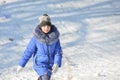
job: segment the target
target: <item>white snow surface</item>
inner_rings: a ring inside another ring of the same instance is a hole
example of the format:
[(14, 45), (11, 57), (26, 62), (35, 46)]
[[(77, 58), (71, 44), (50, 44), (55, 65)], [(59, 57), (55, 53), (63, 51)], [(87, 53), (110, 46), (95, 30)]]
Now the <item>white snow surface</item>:
[(23, 70), (18, 74), (16, 73), (16, 69), (18, 65), (18, 63), (23, 54), (26, 47), (30, 39), (33, 35), (32, 33), (34, 28), (36, 27), (39, 22), (38, 17), (43, 14), (46, 13), (51, 16), (52, 22), (54, 24), (57, 26), (61, 34), (60, 39), (63, 50), (63, 61), (62, 66), (57, 73), (52, 76), (54, 78), (51, 80), (120, 80), (120, 0), (0, 0), (0, 80), (37, 80), (38, 76), (34, 70), (33, 71), (32, 60), (31, 58)]

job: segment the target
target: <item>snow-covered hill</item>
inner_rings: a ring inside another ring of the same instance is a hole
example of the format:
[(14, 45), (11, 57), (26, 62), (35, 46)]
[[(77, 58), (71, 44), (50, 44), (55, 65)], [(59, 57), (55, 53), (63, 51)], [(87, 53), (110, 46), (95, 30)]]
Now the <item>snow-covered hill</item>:
[(24, 51), (26, 46), (33, 34), (32, 33), (33, 29), (35, 28), (38, 23), (38, 17), (44, 13), (46, 13), (50, 15), (52, 19), (52, 23), (56, 25), (61, 33), (61, 37), (60, 37), (63, 49), (64, 54), (63, 61), (63, 65), (59, 70), (57, 74), (53, 75), (54, 80), (120, 80), (120, 4), (120, 0), (0, 0), (0, 55), (0, 80), (37, 80), (38, 76), (34, 71), (32, 67), (32, 60), (30, 60), (22, 72), (18, 74), (16, 74), (16, 68), (18, 64), (18, 62), (22, 55)]

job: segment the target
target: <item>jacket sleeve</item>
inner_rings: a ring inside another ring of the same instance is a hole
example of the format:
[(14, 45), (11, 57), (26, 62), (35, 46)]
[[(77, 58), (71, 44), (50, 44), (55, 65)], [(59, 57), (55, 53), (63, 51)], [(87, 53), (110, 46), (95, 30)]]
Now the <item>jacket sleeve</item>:
[(56, 44), (55, 50), (54, 63), (54, 64), (58, 64), (59, 67), (61, 67), (62, 59), (62, 50), (59, 39)]
[(25, 50), (23, 55), (20, 61), (19, 60), (19, 65), (22, 67), (24, 67), (28, 61), (31, 57), (33, 53), (35, 53), (37, 48), (36, 47), (36, 41), (34, 37), (30, 40), (30, 41), (26, 49)]

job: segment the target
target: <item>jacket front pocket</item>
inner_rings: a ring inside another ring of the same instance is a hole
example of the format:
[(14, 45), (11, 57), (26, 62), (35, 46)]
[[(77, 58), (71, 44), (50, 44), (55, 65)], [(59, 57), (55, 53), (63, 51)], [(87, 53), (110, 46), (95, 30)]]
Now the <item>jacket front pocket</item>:
[(48, 56), (46, 55), (37, 55), (35, 58), (35, 64), (40, 66), (40, 65), (44, 64), (48, 64)]

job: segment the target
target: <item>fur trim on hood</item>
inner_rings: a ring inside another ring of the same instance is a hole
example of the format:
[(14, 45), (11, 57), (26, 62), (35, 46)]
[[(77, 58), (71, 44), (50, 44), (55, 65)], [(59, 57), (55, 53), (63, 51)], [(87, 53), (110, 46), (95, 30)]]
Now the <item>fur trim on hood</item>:
[(50, 32), (46, 34), (42, 32), (41, 28), (40, 30), (40, 25), (38, 25), (33, 32), (34, 36), (41, 42), (44, 43), (51, 44), (57, 41), (59, 38), (60, 33), (59, 32), (55, 26), (53, 25), (52, 24)]

